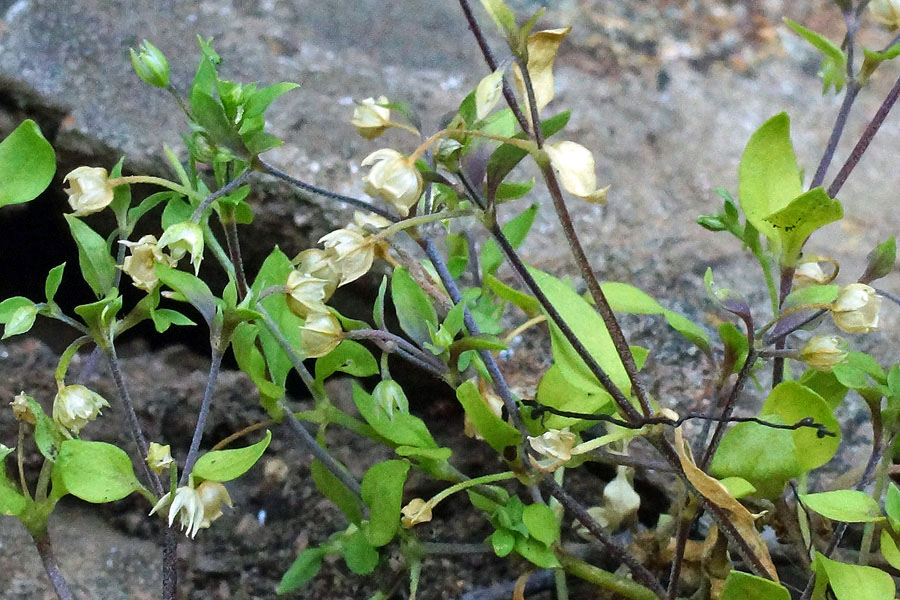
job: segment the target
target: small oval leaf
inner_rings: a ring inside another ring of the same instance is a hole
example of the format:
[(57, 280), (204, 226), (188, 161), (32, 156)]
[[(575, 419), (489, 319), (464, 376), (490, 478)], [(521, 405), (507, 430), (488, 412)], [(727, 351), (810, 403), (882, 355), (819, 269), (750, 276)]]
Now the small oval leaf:
[(220, 482), (230, 481), (240, 476), (250, 469), (260, 458), (268, 446), (271, 440), (271, 432), (267, 430), (265, 438), (250, 446), (238, 449), (211, 451), (201, 456), (194, 465), (192, 474), (202, 479)]

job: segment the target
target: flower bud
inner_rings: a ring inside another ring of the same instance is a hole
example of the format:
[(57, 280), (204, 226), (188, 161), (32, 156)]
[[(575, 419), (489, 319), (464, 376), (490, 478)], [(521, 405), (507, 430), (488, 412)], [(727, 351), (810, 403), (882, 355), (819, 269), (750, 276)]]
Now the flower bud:
[(421, 173), (409, 159), (393, 149), (380, 149), (366, 157), (362, 162), (362, 166), (372, 166), (368, 176), (363, 178), (366, 192), (371, 195), (380, 197), (397, 209), (404, 217), (408, 215), (410, 208), (416, 204), (422, 193), (424, 184)]
[(528, 436), (528, 440), (532, 448), (538, 453), (544, 456), (551, 457), (559, 461), (566, 462), (571, 458), (571, 451), (574, 446), (577, 436), (566, 429), (560, 430), (556, 429), (552, 429), (537, 437)]
[(302, 349), (306, 358), (317, 358), (325, 355), (332, 351), (339, 344), (343, 337), (340, 322), (329, 312), (310, 314), (306, 319), (305, 324), (300, 327)]
[(558, 171), (561, 184), (570, 193), (591, 203), (605, 204), (608, 188), (598, 189), (595, 171), (595, 163), (592, 153), (582, 145), (569, 141), (565, 141), (557, 143), (544, 145), (544, 148), (554, 169)]
[(401, 524), (406, 528), (410, 528), (417, 524), (432, 521), (432, 506), (427, 502), (420, 498), (415, 498), (401, 509)]
[(373, 139), (381, 135), (390, 125), (390, 110), (384, 106), (378, 106), (388, 104), (388, 100), (385, 96), (381, 96), (376, 100), (371, 97), (365, 99), (358, 103), (355, 109), (350, 123), (355, 127), (359, 135), (366, 139)]
[(195, 275), (198, 274), (203, 255), (204, 243), (203, 231), (199, 225), (190, 221), (186, 221), (172, 225), (165, 230), (157, 245), (159, 249), (168, 248), (173, 262), (179, 261), (185, 254), (190, 253), (192, 264), (195, 270)]
[(121, 269), (131, 277), (134, 286), (149, 293), (157, 287), (158, 281), (155, 270), (156, 263), (161, 263), (167, 266), (172, 266), (176, 263), (165, 255), (159, 247), (156, 237), (152, 235), (144, 235), (137, 242), (121, 241), (119, 243), (129, 248), (131, 252), (130, 256), (125, 257)]
[(222, 506), (233, 507), (232, 501), (228, 492), (224, 485), (218, 482), (212, 481), (203, 481), (197, 488), (203, 508), (203, 516), (198, 528), (209, 528), (212, 522), (223, 515)]
[(114, 197), (113, 187), (108, 184), (108, 174), (105, 168), (81, 166), (67, 174), (63, 181), (69, 183), (69, 187), (64, 190), (68, 196), (68, 201), (73, 211), (74, 216), (83, 216), (101, 211), (111, 203)]
[(164, 88), (169, 85), (170, 75), (169, 65), (163, 53), (146, 40), (143, 40), (138, 53), (133, 49), (129, 49), (132, 64), (135, 71), (140, 78), (146, 83), (152, 86), (160, 88)]
[(29, 397), (23, 391), (16, 395), (10, 405), (16, 420), (34, 425), (36, 424), (36, 418), (29, 405), (28, 402)]
[(476, 119), (480, 121), (483, 119), (491, 112), (498, 102), (502, 94), (504, 69), (500, 68), (486, 76), (481, 80), (476, 88), (475, 95)]
[(400, 384), (393, 380), (383, 380), (376, 385), (372, 393), (375, 406), (383, 411), (388, 417), (392, 419), (395, 407), (401, 413), (409, 413), (409, 407), (408, 400)]
[(61, 387), (55, 398), (52, 411), (53, 419), (61, 426), (73, 435), (77, 435), (84, 426), (98, 417), (101, 413), (101, 408), (109, 406), (108, 402), (101, 396), (82, 385), (74, 384)]
[(161, 445), (152, 441), (149, 445), (146, 461), (151, 469), (157, 473), (161, 473), (169, 468), (174, 461), (171, 452), (170, 445)]
[(838, 336), (816, 335), (809, 340), (800, 352), (800, 359), (811, 367), (819, 371), (830, 372), (832, 368), (843, 361), (848, 354), (846, 341), (842, 338)]
[(341, 273), (341, 280), (340, 285), (344, 285), (361, 277), (370, 269), (374, 260), (374, 247), (360, 233), (347, 229), (339, 229), (324, 236), (318, 241), (325, 246), (326, 250), (333, 252), (335, 265)]
[(877, 295), (874, 289), (866, 284), (855, 283), (846, 286), (840, 291), (831, 309), (832, 316), (836, 326), (847, 333), (868, 333), (878, 328), (881, 297)]
[(327, 281), (313, 277), (294, 269), (289, 275), (285, 284), (286, 300), (289, 308), (293, 313), (302, 318), (306, 318), (310, 313), (324, 313), (328, 311), (325, 303)]
[(454, 172), (458, 171), (461, 153), (462, 153), (463, 144), (455, 139), (445, 138), (438, 143), (434, 156), (437, 163), (445, 168), (449, 171)]
[(341, 282), (341, 271), (335, 263), (334, 254), (318, 248), (310, 248), (299, 253), (292, 262), (298, 272), (307, 274), (315, 278), (326, 281), (324, 302), (328, 300)]
[(617, 476), (605, 486), (603, 493), (604, 499), (604, 506), (607, 510), (607, 516), (617, 518), (617, 524), (610, 526), (615, 529), (626, 519), (634, 515), (640, 507), (641, 499), (632, 486), (628, 477), (629, 468), (620, 464), (617, 468)]
[(871, 14), (874, 20), (892, 30), (897, 29), (900, 25), (900, 0), (872, 0), (868, 6)]
[(825, 274), (818, 261), (807, 261), (799, 264), (796, 268), (794, 274), (794, 287), (798, 289), (815, 285), (821, 285), (827, 283), (831, 279)]

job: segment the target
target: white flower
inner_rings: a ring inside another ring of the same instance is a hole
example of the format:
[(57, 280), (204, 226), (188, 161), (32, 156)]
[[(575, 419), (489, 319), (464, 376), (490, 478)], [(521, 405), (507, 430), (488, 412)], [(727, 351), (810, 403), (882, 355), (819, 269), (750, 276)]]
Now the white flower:
[(327, 312), (327, 308), (324, 302), (326, 298), (326, 288), (329, 282), (294, 269), (289, 275), (285, 285), (287, 303), (290, 310), (298, 316), (304, 318), (309, 314)]
[(841, 290), (831, 309), (832, 316), (836, 326), (847, 333), (868, 333), (878, 328), (881, 297), (877, 295), (874, 289), (866, 284), (855, 283), (846, 286)]
[(374, 246), (368, 242), (364, 236), (357, 232), (349, 229), (339, 229), (324, 236), (319, 240), (326, 248), (334, 253), (334, 261), (341, 274), (341, 280), (340, 285), (344, 285), (361, 277), (370, 269), (374, 260)]
[(900, 27), (900, 0), (872, 0), (868, 6), (874, 20), (877, 22), (886, 26), (892, 30)]
[(818, 262), (814, 261), (800, 263), (796, 268), (794, 274), (794, 287), (798, 289), (815, 285), (820, 285), (828, 282), (830, 279), (825, 273)]
[(562, 462), (568, 461), (571, 457), (571, 452), (576, 440), (576, 435), (566, 429), (551, 429), (538, 437), (529, 436), (528, 440), (533, 449), (539, 454), (550, 457)]
[(108, 184), (108, 174), (105, 168), (81, 166), (68, 173), (64, 179), (70, 186), (64, 190), (68, 196), (68, 201), (73, 211), (73, 216), (83, 216), (101, 211), (111, 203), (114, 197), (113, 187)]
[(300, 327), (302, 350), (306, 358), (317, 358), (325, 355), (332, 351), (339, 344), (343, 337), (340, 322), (329, 312), (310, 314), (306, 319), (305, 324)]
[(847, 356), (847, 342), (842, 338), (838, 336), (816, 335), (809, 340), (800, 352), (800, 359), (811, 367), (818, 370), (826, 372), (830, 372), (832, 368), (843, 361)]
[(553, 167), (559, 174), (561, 184), (571, 194), (592, 203), (605, 204), (608, 188), (598, 189), (595, 171), (595, 163), (592, 153), (582, 145), (569, 141), (564, 141), (558, 143), (545, 145), (544, 147)]
[(174, 261), (164, 254), (159, 247), (156, 237), (152, 235), (145, 235), (136, 242), (120, 241), (119, 243), (129, 248), (132, 254), (124, 258), (121, 269), (131, 277), (134, 286), (147, 292), (151, 292), (159, 285), (155, 270), (156, 262), (169, 266), (174, 266)]
[(195, 275), (198, 274), (203, 255), (204, 243), (203, 231), (199, 225), (190, 221), (186, 221), (172, 225), (165, 230), (157, 245), (159, 249), (168, 248), (173, 261), (178, 262), (185, 254), (190, 253), (192, 264), (195, 270)]
[(363, 178), (366, 192), (371, 195), (380, 197), (393, 206), (400, 212), (402, 216), (407, 216), (411, 207), (415, 205), (422, 193), (424, 184), (422, 176), (418, 169), (405, 156), (393, 149), (380, 149), (367, 156), (362, 162), (362, 166), (373, 166), (368, 175)]
[(350, 123), (355, 127), (360, 136), (366, 139), (373, 139), (381, 135), (390, 125), (390, 110), (384, 106), (378, 106), (390, 103), (385, 96), (381, 96), (376, 100), (371, 97), (365, 99), (358, 103), (355, 109)]
[(299, 253), (292, 261), (297, 271), (318, 279), (326, 280), (324, 301), (328, 300), (341, 282), (341, 271), (335, 263), (335, 253), (317, 248), (310, 248)]
[(171, 491), (164, 495), (153, 508), (148, 515), (152, 515), (169, 505), (168, 522), (170, 528), (177, 516), (181, 530), (188, 536), (194, 539), (204, 520), (204, 505), (200, 493), (191, 486), (177, 487), (173, 500)]
[(197, 488), (203, 507), (203, 516), (200, 524), (197, 528), (209, 528), (212, 522), (223, 515), (222, 505), (232, 507), (232, 501), (228, 492), (224, 485), (218, 482), (210, 481), (203, 481)]
[(97, 418), (101, 413), (101, 407), (109, 407), (108, 402), (101, 396), (82, 385), (74, 384), (61, 387), (55, 397), (52, 411), (53, 419), (60, 425), (73, 435), (77, 435), (87, 423)]

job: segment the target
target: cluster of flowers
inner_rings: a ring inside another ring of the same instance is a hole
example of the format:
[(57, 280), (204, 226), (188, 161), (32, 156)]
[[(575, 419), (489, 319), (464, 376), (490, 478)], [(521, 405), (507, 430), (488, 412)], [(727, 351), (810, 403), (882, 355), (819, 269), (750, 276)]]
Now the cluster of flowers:
[(326, 305), (336, 289), (361, 277), (370, 270), (376, 255), (385, 255), (386, 243), (375, 240), (371, 234), (390, 225), (388, 220), (378, 216), (356, 211), (354, 215), (354, 220), (344, 228), (336, 230), (322, 237), (319, 241), (325, 249), (313, 248), (301, 252), (293, 261), (295, 269), (289, 274), (285, 284), (286, 301), (291, 311), (306, 321), (301, 328), (302, 348), (306, 356), (311, 358), (323, 356), (335, 348), (342, 340), (342, 329), (339, 321)]

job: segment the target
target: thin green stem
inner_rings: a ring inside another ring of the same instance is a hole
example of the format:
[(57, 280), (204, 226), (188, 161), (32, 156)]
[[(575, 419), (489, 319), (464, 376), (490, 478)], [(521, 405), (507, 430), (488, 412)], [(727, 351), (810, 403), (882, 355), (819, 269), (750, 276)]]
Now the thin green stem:
[(556, 555), (566, 572), (581, 579), (628, 600), (656, 600), (663, 597), (657, 591), (626, 578), (599, 568), (577, 558), (563, 551), (558, 551)]
[(124, 176), (107, 180), (108, 185), (115, 187), (119, 185), (134, 184), (151, 184), (166, 188), (198, 201), (204, 200), (204, 196), (197, 192), (179, 184), (163, 178), (151, 176), (137, 175), (139, 176)]
[(373, 244), (390, 237), (400, 231), (412, 228), (417, 226), (459, 217), (472, 216), (473, 212), (467, 209), (458, 209), (413, 217), (397, 222), (381, 231), (367, 240), (368, 244)]
[(492, 474), (466, 480), (451, 486), (443, 490), (431, 498), (426, 502), (433, 508), (443, 500), (453, 494), (475, 486), (484, 485), (515, 478), (516, 474), (511, 471), (500, 473)]

